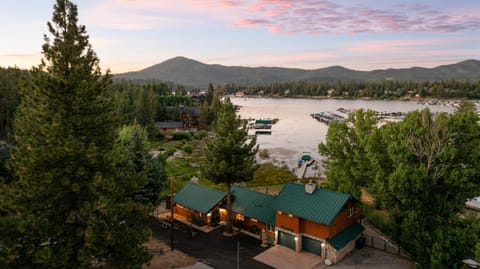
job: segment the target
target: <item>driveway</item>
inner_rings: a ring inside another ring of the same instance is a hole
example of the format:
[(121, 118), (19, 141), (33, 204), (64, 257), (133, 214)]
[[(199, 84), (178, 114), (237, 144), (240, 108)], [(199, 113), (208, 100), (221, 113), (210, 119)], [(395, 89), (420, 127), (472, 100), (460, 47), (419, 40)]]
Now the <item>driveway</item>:
[[(225, 231), (225, 227), (221, 227), (209, 233), (197, 232), (194, 238), (189, 231), (175, 230), (174, 237), (174, 247), (179, 250), (195, 258), (199, 261), (213, 268), (237, 268), (237, 262), (239, 263), (239, 268), (266, 269), (273, 268), (257, 261), (253, 258), (267, 249), (260, 246), (261, 242), (257, 239), (252, 238), (246, 235), (239, 233), (231, 237), (226, 237), (221, 234)], [(155, 220), (151, 220), (150, 225), (154, 238), (165, 242), (170, 243), (171, 230), (163, 228), (161, 223)], [(237, 254), (239, 254), (239, 259), (237, 260)]]

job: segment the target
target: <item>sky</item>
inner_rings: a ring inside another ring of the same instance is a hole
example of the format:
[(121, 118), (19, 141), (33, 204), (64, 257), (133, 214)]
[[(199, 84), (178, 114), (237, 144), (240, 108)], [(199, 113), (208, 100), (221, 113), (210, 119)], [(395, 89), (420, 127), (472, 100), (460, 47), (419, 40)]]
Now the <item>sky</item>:
[[(209, 64), (215, 64), (256, 67), (261, 66), (271, 66), (312, 69), (336, 65), (358, 70), (368, 70), (392, 68), (405, 68), (414, 66), (429, 67), (458, 62), (467, 59), (480, 59), (480, 0), (397, 0), (189, 0), (77, 0), (80, 24), (85, 25), (92, 45), (98, 56), (103, 70), (108, 69), (115, 73), (139, 70), (177, 56), (182, 56)], [(40, 64), (43, 36), (48, 33), (46, 24), (51, 18), (55, 0), (1, 0), (0, 5), (0, 67), (14, 66), (28, 68)]]

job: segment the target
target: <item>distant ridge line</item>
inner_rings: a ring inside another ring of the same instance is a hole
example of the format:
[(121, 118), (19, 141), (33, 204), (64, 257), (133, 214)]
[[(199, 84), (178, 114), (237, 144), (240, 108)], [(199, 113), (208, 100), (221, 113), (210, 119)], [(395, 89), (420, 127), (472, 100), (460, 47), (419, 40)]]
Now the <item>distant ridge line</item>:
[(453, 79), (462, 81), (469, 80), (475, 81), (480, 80), (480, 61), (471, 59), (452, 64), (442, 65), (431, 68), (417, 67), (393, 69), (378, 69), (370, 71), (359, 71), (346, 68), (339, 65), (316, 69), (309, 69), (274, 67), (257, 67), (227, 66), (216, 64), (206, 64), (199, 61), (179, 56), (137, 71), (118, 74), (113, 75), (115, 80), (122, 80), (166, 81), (191, 87), (206, 88), (208, 84), (221, 85), (232, 83), (243, 86), (266, 85), (279, 82), (298, 81), (322, 82), (351, 81), (377, 81), (390, 80), (419, 82), (424, 81), (435, 81)]

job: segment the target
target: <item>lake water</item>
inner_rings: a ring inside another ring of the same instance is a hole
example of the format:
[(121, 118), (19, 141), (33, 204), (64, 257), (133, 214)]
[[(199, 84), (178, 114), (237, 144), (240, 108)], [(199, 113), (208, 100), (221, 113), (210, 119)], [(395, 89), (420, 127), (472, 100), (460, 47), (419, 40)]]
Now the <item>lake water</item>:
[[(249, 118), (260, 119), (264, 118), (279, 119), (277, 123), (272, 126), (272, 135), (257, 135), (257, 142), (261, 149), (267, 149), (271, 155), (269, 161), (281, 166), (285, 165), (294, 170), (297, 166), (297, 161), (302, 152), (311, 152), (313, 156), (316, 160), (320, 160), (318, 153), (318, 144), (323, 143), (329, 126), (312, 118), (309, 114), (320, 112), (331, 112), (346, 116), (346, 115), (335, 111), (339, 108), (350, 109), (357, 109), (361, 108), (379, 111), (396, 112), (407, 112), (415, 110), (420, 110), (428, 107), (433, 112), (453, 112), (455, 108), (450, 106), (417, 104), (417, 102), (405, 101), (354, 100), (314, 99), (265, 98), (247, 98), (231, 97), (232, 103), (240, 106), (239, 114), (241, 118)], [(321, 166), (314, 165), (307, 172), (307, 176), (314, 176), (323, 174)]]

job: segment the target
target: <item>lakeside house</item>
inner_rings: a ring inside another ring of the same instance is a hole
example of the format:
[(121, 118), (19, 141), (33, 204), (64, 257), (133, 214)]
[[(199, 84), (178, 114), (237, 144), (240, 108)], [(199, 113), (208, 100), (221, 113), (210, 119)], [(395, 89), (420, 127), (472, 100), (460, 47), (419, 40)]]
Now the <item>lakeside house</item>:
[(170, 120), (156, 122), (155, 124), (159, 129), (159, 133), (166, 134), (176, 132), (193, 132), (199, 129), (208, 126), (200, 126), (200, 118), (201, 112), (199, 107), (181, 106), (170, 106), (165, 108), (165, 115)]
[[(355, 207), (355, 201), (350, 195), (318, 188), (315, 184), (311, 182), (305, 185), (294, 183), (286, 183), (279, 194), (275, 196), (270, 195), (239, 186), (232, 186), (232, 221), (235, 227), (252, 236), (274, 245), (281, 245), (297, 252), (308, 252), (337, 263), (355, 248), (357, 240), (365, 228), (357, 222), (361, 215), (360, 209)], [(216, 226), (226, 221), (227, 214), (225, 208), (226, 193), (208, 188), (194, 183), (188, 183), (177, 194), (174, 198), (176, 217), (184, 220), (188, 220), (196, 225)]]

